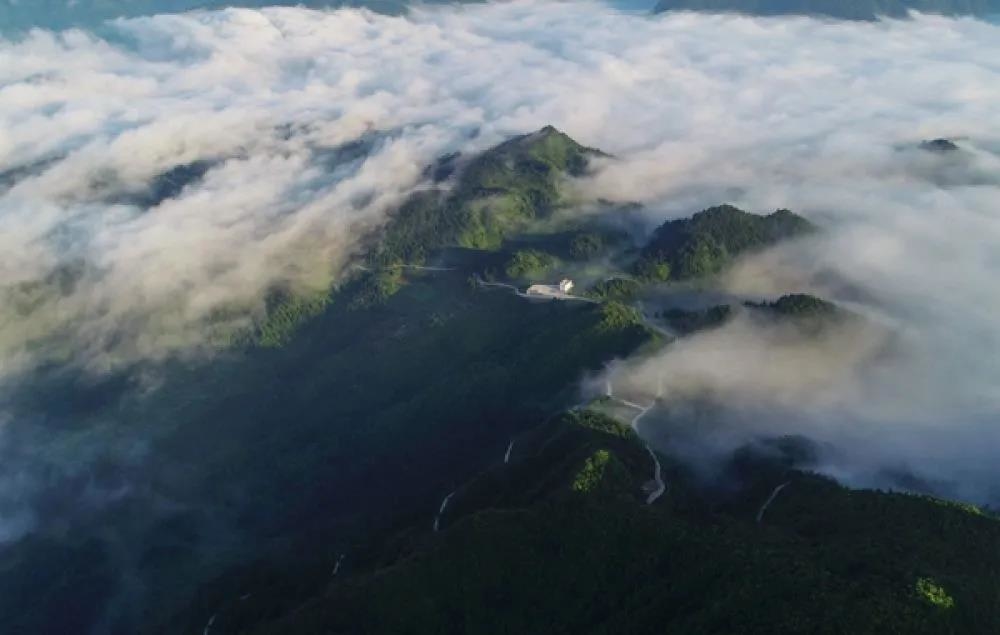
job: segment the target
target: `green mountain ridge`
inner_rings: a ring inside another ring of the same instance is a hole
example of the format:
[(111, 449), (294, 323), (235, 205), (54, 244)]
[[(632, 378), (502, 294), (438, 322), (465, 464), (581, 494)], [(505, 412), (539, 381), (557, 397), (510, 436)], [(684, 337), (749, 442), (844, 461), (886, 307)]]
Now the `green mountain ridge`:
[(706, 491), (679, 466), (667, 466), (669, 493), (654, 505), (646, 506), (639, 489), (652, 472), (649, 458), (632, 430), (597, 412), (584, 410), (562, 415), (519, 438), (511, 464), (497, 465), (458, 490), (441, 533), (366, 563), (284, 615), (250, 627), (240, 606), (231, 604), (218, 623), (254, 633), (544, 633), (563, 632), (586, 633), (803, 633), (926, 633), (991, 632), (1000, 618), (993, 599), (1000, 586), (993, 574), (1000, 560), (991, 547), (1000, 537), (1000, 522), (971, 509), (917, 496), (845, 489), (829, 480), (790, 468), (792, 454), (774, 456), (748, 447), (735, 453), (728, 468), (743, 484), (725, 493)]
[[(180, 607), (194, 603), (218, 580), (241, 579), (247, 565), (259, 559), (301, 572), (332, 568), (337, 550), (406, 525), (413, 516), (436, 504), (440, 490), (468, 480), (515, 434), (575, 402), (580, 376), (659, 340), (632, 308), (616, 303), (531, 303), (505, 290), (470, 285), (470, 276), (508, 253), (497, 249), (460, 246), (468, 229), (514, 219), (496, 233), (508, 237), (561, 205), (558, 182), (583, 168), (586, 151), (552, 128), (504, 144), (464, 165), (452, 191), (439, 193), (448, 205), (429, 207), (417, 222), (407, 210), (399, 213), (373, 248), (366, 268), (327, 293), (304, 294), (278, 288), (267, 298), (268, 317), (205, 360), (172, 360), (146, 368), (121, 368), (92, 381), (71, 365), (40, 367), (28, 377), (11, 410), (10, 438), (32, 439), (33, 463), (48, 471), (39, 504), (58, 522), (40, 526), (26, 538), (0, 547), (5, 563), (0, 579), (0, 631), (7, 633), (85, 633), (103, 623), (120, 632), (133, 632), (138, 623), (172, 632), (201, 632), (204, 624), (174, 629), (168, 619)], [(440, 246), (459, 247), (465, 260), (453, 267), (429, 271), (400, 266), (406, 256), (436, 257)], [(56, 294), (73, 280), (57, 276), (23, 292), (27, 308), (40, 292)], [(155, 389), (140, 392), (133, 377), (146, 374), (157, 378)], [(126, 486), (124, 493), (91, 508), (87, 500)], [(457, 230), (446, 236), (422, 230), (441, 221)], [(89, 585), (78, 603), (65, 600), (77, 584)], [(407, 244), (402, 226), (429, 240)], [(59, 469), (65, 454), (73, 456), (73, 473)], [(157, 590), (155, 600), (141, 597), (141, 589)], [(47, 579), (66, 583), (46, 589)], [(141, 459), (129, 448), (144, 447)]]
[(710, 276), (721, 272), (735, 257), (772, 246), (783, 240), (803, 236), (815, 231), (815, 227), (807, 220), (787, 210), (779, 210), (767, 216), (752, 215), (729, 204), (705, 209), (688, 219), (667, 221), (657, 229), (642, 251), (633, 269), (637, 275), (650, 280), (682, 280)]
[[(797, 322), (803, 326), (821, 327), (854, 316), (835, 304), (808, 294), (785, 294), (772, 302), (763, 301), (759, 302), (745, 301), (743, 306), (766, 316), (770, 321), (789, 320)], [(665, 320), (669, 326), (681, 335), (689, 335), (695, 332), (721, 326), (730, 320), (737, 312), (733, 304), (721, 304), (697, 310), (687, 310), (675, 308), (664, 311), (657, 316)]]
[(433, 190), (416, 194), (394, 214), (368, 260), (375, 266), (423, 263), (431, 251), (452, 245), (476, 249), (497, 249), (505, 238), (531, 221), (548, 216), (560, 203), (559, 181), (565, 177), (580, 176), (584, 173), (589, 157), (600, 155), (598, 151), (581, 146), (554, 127), (549, 126), (536, 132), (513, 138), (472, 159), (461, 171), (453, 191)]
[[(663, 224), (637, 253), (614, 223), (621, 210), (610, 206), (596, 218), (574, 219), (562, 189), (565, 179), (580, 177), (599, 153), (549, 126), (470, 157), (449, 157), (431, 185), (397, 209), (350, 275), (330, 291), (307, 293), (275, 288), (267, 299), (267, 316), (208, 360), (173, 360), (88, 381), (69, 368), (42, 368), (25, 380), (29, 390), (12, 406), (12, 438), (43, 424), (31, 448), (33, 462), (68, 448), (79, 464), (84, 451), (96, 446), (93, 466), (65, 476), (51, 468), (41, 501), (57, 522), (0, 548), (0, 631), (7, 633), (132, 632), (192, 633), (741, 632), (989, 632), (998, 625), (997, 521), (973, 509), (922, 497), (847, 489), (809, 472), (809, 441), (786, 439), (742, 448), (723, 466), (727, 487), (705, 485), (675, 458), (649, 450), (633, 429), (640, 406), (605, 397), (581, 405), (580, 381), (597, 375), (609, 361), (653, 354), (672, 340), (640, 306), (643, 295), (689, 278), (707, 282), (738, 257), (817, 230), (808, 220), (784, 210), (762, 217), (726, 205)], [(743, 308), (764, 320), (807, 319), (840, 311), (824, 299), (798, 294)], [(549, 281), (577, 271), (582, 297), (549, 302), (525, 296), (514, 283)], [(716, 307), (701, 313), (661, 315), (683, 335), (726, 322), (733, 309)], [(59, 277), (23, 290), (25, 306), (73, 281)], [(96, 489), (116, 492), (125, 484), (125, 494), (97, 506), (79, 505)], [(53, 393), (74, 417), (61, 428), (49, 397)], [(647, 505), (660, 464), (667, 492)], [(131, 390), (145, 372), (158, 378), (154, 390)], [(39, 410), (55, 421), (32, 424)]]

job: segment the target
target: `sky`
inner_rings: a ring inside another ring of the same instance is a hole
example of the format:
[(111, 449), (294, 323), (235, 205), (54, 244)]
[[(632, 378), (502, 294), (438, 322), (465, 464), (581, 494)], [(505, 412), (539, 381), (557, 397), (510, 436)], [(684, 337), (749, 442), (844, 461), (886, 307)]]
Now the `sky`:
[[(926, 471), (957, 495), (978, 500), (993, 496), (981, 486), (993, 473), (983, 440), (995, 438), (992, 413), (1000, 411), (1000, 310), (997, 206), (1000, 162), (1000, 28), (980, 21), (926, 16), (874, 23), (688, 14), (647, 16), (591, 2), (560, 3), (531, 0), (498, 4), (422, 7), (394, 17), (357, 9), (318, 11), (300, 8), (232, 9), (120, 20), (95, 33), (36, 31), (0, 41), (0, 388), (37, 363), (70, 361), (92, 373), (175, 356), (210, 356), (221, 332), (247, 325), (274, 288), (321, 289), (334, 282), (405, 196), (425, 184), (424, 167), (449, 151), (473, 152), (548, 124), (614, 156), (572, 187), (577, 197), (643, 202), (650, 226), (726, 201), (759, 213), (788, 206), (824, 227), (821, 237), (741, 264), (725, 282), (734, 293), (764, 297), (809, 289), (845, 303), (880, 327), (819, 349), (807, 343), (776, 364), (771, 334), (743, 321), (639, 364), (633, 382), (668, 369), (674, 395), (713, 393), (731, 411), (783, 413), (758, 432), (778, 434), (797, 429), (871, 452), (863, 467), (826, 466), (862, 485), (887, 461)], [(204, 174), (162, 202), (151, 194), (158, 175), (194, 163)], [(918, 149), (922, 139), (954, 138), (961, 151), (943, 156)], [(889, 342), (899, 354), (879, 357)]]

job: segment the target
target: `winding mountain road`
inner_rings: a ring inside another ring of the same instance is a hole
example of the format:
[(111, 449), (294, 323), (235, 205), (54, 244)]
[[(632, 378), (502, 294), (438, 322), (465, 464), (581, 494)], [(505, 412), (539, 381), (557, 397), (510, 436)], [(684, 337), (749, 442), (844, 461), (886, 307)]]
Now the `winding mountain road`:
[(774, 489), (758, 511), (756, 518), (757, 525), (761, 523), (764, 515), (769, 506), (773, 503), (782, 490), (786, 488), (791, 482), (785, 482), (774, 488)]
[[(609, 397), (622, 404), (628, 407), (640, 410), (630, 422), (630, 426), (642, 440), (637, 427), (639, 420), (655, 407), (656, 401), (662, 394), (662, 380), (660, 383), (657, 394), (656, 399), (647, 406), (644, 407), (630, 401), (616, 397), (614, 397), (610, 381), (607, 382), (607, 392)], [(652, 504), (666, 492), (666, 485), (662, 478), (662, 468), (658, 458), (649, 444), (643, 441), (645, 448), (654, 462), (654, 481), (656, 485), (653, 491), (649, 493), (646, 501), (647, 505)]]
[(217, 612), (211, 616), (203, 630), (203, 635), (209, 635), (210, 631), (218, 616)]
[(437, 533), (440, 529), (440, 522), (443, 515), (447, 507), (449, 502), (456, 492), (454, 490), (444, 498), (440, 506), (438, 513), (435, 518), (433, 525), (433, 531)]
[[(663, 495), (666, 489), (666, 485), (662, 478), (662, 468), (658, 458), (649, 444), (644, 441), (644, 446), (652, 459), (654, 464), (654, 481), (656, 485), (655, 489), (649, 494), (646, 501), (647, 505), (654, 503), (657, 499)], [(655, 407), (655, 401), (645, 408), (639, 407), (640, 411), (632, 420), (630, 425), (637, 435), (639, 435), (637, 425), (639, 420)], [(621, 402), (636, 408), (636, 405), (628, 403), (624, 401)]]
[[(410, 264), (404, 264), (403, 263), (387, 265), (381, 268), (399, 268), (426, 271), (433, 271), (437, 272), (452, 271), (457, 270), (453, 267), (447, 267), (429, 266)], [(365, 265), (357, 264), (353, 266), (360, 270), (369, 272), (375, 270), (372, 268)]]
[(647, 443), (646, 448), (654, 463), (654, 480), (656, 484), (656, 488), (651, 492), (647, 498), (647, 505), (654, 503), (655, 501), (665, 493), (666, 485), (662, 478), (662, 468), (657, 456)]
[(505, 283), (495, 282), (487, 282), (477, 275), (475, 277), (477, 285), (485, 287), (492, 287), (509, 289), (514, 292), (514, 294), (520, 297), (529, 298), (529, 295), (519, 290), (516, 286)]
[[(615, 397), (611, 397), (622, 404), (637, 410), (644, 411), (652, 407), (652, 405), (645, 407), (630, 401)], [(642, 412), (639, 416), (646, 413)]]

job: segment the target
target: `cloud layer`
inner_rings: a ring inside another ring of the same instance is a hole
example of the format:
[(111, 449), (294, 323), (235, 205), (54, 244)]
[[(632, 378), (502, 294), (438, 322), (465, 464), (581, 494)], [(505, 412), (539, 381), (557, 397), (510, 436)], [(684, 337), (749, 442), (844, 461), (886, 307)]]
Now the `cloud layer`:
[[(72, 358), (93, 368), (205, 349), (215, 328), (243, 325), (275, 284), (315, 288), (329, 284), (391, 208), (421, 182), (423, 167), (445, 152), (479, 150), (508, 136), (551, 124), (618, 157), (578, 189), (581, 196), (644, 202), (652, 225), (725, 200), (759, 212), (789, 206), (826, 226), (824, 239), (746, 263), (727, 281), (734, 292), (759, 295), (811, 289), (850, 302), (904, 336), (907, 354), (887, 369), (855, 363), (821, 369), (815, 383), (793, 384), (786, 400), (759, 370), (771, 357), (767, 337), (744, 325), (693, 341), (659, 360), (683, 386), (694, 371), (725, 398), (791, 411), (785, 421), (821, 420), (815, 431), (831, 431), (830, 412), (841, 414), (839, 433), (912, 425), (909, 432), (877, 437), (887, 450), (946, 472), (971, 450), (992, 413), (1000, 412), (1000, 296), (997, 292), (1000, 172), (1000, 28), (973, 20), (918, 16), (911, 20), (850, 24), (805, 19), (677, 14), (645, 18), (595, 3), (518, 2), (418, 9), (403, 17), (379, 16), (363, 10), (237, 9), (121, 21), (105, 40), (81, 31), (31, 33), (0, 46), (0, 378), (38, 360)], [(162, 202), (149, 194), (160, 175), (200, 162), (205, 173)], [(963, 150), (945, 156), (918, 150), (919, 140), (942, 136), (958, 139)], [(939, 447), (940, 431), (970, 440), (959, 451)]]

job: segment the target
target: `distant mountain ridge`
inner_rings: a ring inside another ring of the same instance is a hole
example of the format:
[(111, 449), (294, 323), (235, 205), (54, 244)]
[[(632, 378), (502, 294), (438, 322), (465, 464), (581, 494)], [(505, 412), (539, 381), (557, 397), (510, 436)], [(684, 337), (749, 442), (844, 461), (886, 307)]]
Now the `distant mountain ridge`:
[(1000, 13), (1000, 0), (659, 0), (653, 13), (681, 10), (713, 12), (735, 12), (761, 16), (794, 15), (824, 16), (848, 20), (874, 21), (880, 17), (904, 17), (911, 11), (949, 15), (968, 15), (983, 16)]

